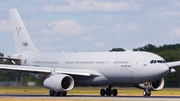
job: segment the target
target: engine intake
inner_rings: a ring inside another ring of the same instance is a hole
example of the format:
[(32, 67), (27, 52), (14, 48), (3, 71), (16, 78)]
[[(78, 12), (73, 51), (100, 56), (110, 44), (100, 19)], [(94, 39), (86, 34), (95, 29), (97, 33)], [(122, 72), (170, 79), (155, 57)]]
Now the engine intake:
[(152, 82), (152, 89), (158, 91), (156, 90), (161, 90), (164, 86), (164, 79), (163, 78), (154, 82)]
[(43, 83), (46, 88), (56, 91), (62, 92), (66, 91), (70, 91), (74, 86), (74, 81), (72, 77), (68, 75), (62, 74), (57, 74), (59, 75), (54, 75), (49, 77), (46, 79), (45, 79)]
[[(164, 79), (162, 77), (162, 79), (155, 81), (151, 83), (149, 89), (152, 90), (156, 91), (161, 90), (164, 86)], [(137, 87), (142, 89), (146, 89), (145, 83), (141, 83), (137, 85)]]

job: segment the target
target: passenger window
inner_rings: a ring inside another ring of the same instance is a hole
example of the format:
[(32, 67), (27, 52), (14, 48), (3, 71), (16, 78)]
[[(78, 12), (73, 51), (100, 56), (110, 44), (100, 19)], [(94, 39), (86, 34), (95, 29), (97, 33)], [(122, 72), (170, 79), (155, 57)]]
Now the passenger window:
[(165, 59), (164, 61), (163, 59), (163, 63), (166, 63)]
[(156, 60), (153, 62), (156, 63)]
[(152, 59), (150, 63), (153, 63), (155, 61), (153, 60)]

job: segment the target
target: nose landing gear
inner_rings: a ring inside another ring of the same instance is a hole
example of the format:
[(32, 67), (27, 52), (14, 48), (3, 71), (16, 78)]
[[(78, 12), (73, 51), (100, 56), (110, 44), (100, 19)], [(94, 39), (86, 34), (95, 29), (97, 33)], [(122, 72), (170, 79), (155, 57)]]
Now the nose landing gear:
[(146, 87), (144, 91), (143, 92), (143, 96), (151, 96), (151, 89), (150, 91), (151, 86), (150, 82), (146, 82), (145, 85)]
[(110, 95), (117, 96), (118, 92), (117, 89), (115, 89), (111, 90), (112, 86), (107, 85), (109, 86), (105, 89), (107, 90), (103, 89), (100, 90), (100, 95), (103, 96), (107, 95), (105, 96), (112, 96)]

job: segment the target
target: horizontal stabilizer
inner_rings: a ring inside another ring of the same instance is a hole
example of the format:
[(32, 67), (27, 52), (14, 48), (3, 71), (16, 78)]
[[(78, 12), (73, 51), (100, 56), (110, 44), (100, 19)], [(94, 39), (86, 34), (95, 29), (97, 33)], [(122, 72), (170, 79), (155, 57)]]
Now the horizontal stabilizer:
[[(13, 64), (17, 64), (20, 65), (21, 63), (21, 59), (17, 58), (5, 57), (0, 56), (0, 59), (4, 59), (11, 60), (9, 61)], [(11, 62), (14, 61), (15, 61), (15, 63)]]
[(5, 59), (12, 60), (21, 61), (21, 59), (8, 57), (4, 57), (0, 56), (0, 59)]

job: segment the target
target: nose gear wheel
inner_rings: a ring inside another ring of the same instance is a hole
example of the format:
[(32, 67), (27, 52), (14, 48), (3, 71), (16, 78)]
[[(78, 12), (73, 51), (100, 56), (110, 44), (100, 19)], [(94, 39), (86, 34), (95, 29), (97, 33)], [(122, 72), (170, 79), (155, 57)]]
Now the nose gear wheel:
[(143, 96), (151, 96), (151, 90), (150, 92), (151, 84), (150, 82), (146, 82), (145, 84), (146, 88), (143, 92)]
[(147, 89), (146, 88), (143, 92), (143, 96), (151, 96), (151, 91)]

